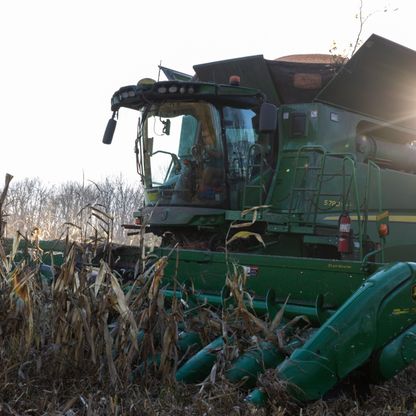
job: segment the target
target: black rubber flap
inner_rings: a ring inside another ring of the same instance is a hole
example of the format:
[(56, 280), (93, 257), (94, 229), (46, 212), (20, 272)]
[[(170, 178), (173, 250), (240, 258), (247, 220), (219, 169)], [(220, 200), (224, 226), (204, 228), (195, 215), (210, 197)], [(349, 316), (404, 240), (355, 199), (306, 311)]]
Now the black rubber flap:
[(373, 34), (360, 48), (347, 63), (316, 97), (316, 101), (329, 104), (378, 119), (405, 128), (416, 129), (416, 52), (410, 49), (381, 37)]

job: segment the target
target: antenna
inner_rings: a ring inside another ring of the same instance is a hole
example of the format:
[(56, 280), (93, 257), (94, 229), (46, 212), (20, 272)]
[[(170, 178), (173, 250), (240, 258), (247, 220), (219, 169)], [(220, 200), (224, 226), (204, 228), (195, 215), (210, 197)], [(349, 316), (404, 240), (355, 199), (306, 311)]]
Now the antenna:
[(158, 76), (157, 80), (158, 82), (160, 81), (160, 77), (162, 62), (162, 60), (160, 60), (159, 67)]

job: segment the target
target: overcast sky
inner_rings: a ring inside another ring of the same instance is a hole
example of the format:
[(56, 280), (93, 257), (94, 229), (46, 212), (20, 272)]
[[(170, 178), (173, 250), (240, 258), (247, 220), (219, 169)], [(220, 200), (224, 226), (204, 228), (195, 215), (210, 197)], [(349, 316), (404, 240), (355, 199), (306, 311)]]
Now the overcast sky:
[[(13, 174), (17, 180), (36, 176), (49, 183), (86, 178), (97, 181), (108, 175), (122, 174), (131, 181), (136, 179), (133, 147), (137, 119), (126, 111), (120, 113), (117, 131), (112, 146), (101, 144), (102, 135), (110, 114), (110, 97), (119, 87), (132, 84), (145, 77), (158, 78), (158, 63), (190, 74), (194, 64), (259, 54), (271, 59), (290, 54), (305, 53), (327, 53), (334, 40), (342, 53), (357, 36), (359, 23), (355, 17), (359, 9), (359, 0), (298, 0), (294, 1), (264, 0), (212, 0), (205, 2), (195, 0), (159, 1), (119, 0), (15, 0), (2, 2), (0, 8), (1, 69), (0, 84), (1, 98), (0, 103), (0, 189), (6, 172)], [(409, 0), (364, 0), (364, 15), (373, 14), (364, 26), (363, 41), (374, 33), (416, 50), (415, 12), (416, 2)], [(388, 12), (382, 11), (387, 4)]]

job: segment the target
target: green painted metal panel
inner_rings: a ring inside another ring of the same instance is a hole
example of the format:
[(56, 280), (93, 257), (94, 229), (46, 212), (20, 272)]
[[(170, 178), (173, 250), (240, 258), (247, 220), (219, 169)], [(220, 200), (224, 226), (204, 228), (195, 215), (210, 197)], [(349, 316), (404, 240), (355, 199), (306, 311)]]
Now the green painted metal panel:
[[(314, 306), (317, 296), (323, 295), (325, 308), (336, 309), (351, 296), (367, 277), (369, 272), (363, 272), (361, 263), (343, 261), (260, 255), (230, 253), (230, 261), (247, 268), (248, 277), (246, 289), (252, 293), (258, 298), (265, 298), (267, 293), (272, 288), (275, 292), (279, 302), (285, 301), (288, 295), (290, 296), (290, 303), (307, 306)], [(179, 262), (177, 266), (175, 253), (170, 257), (165, 273), (165, 282), (168, 283), (171, 276), (175, 276), (182, 282), (192, 282), (196, 290), (202, 290), (207, 294), (218, 295), (225, 283), (225, 278), (227, 271), (225, 253), (204, 252), (193, 250), (180, 250), (177, 254), (179, 258)], [(160, 254), (169, 254), (167, 249), (159, 249)], [(371, 266), (372, 271), (378, 266)]]

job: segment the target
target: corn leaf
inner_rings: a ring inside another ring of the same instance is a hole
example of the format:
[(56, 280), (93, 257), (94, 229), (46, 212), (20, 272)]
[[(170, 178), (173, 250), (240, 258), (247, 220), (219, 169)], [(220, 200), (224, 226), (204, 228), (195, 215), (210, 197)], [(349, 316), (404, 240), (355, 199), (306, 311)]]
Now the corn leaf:
[(265, 244), (260, 234), (252, 232), (246, 231), (240, 231), (235, 234), (229, 239), (227, 240), (226, 244), (229, 245), (230, 243), (239, 239), (248, 239), (249, 237), (253, 237), (257, 239), (264, 247), (265, 245)]

